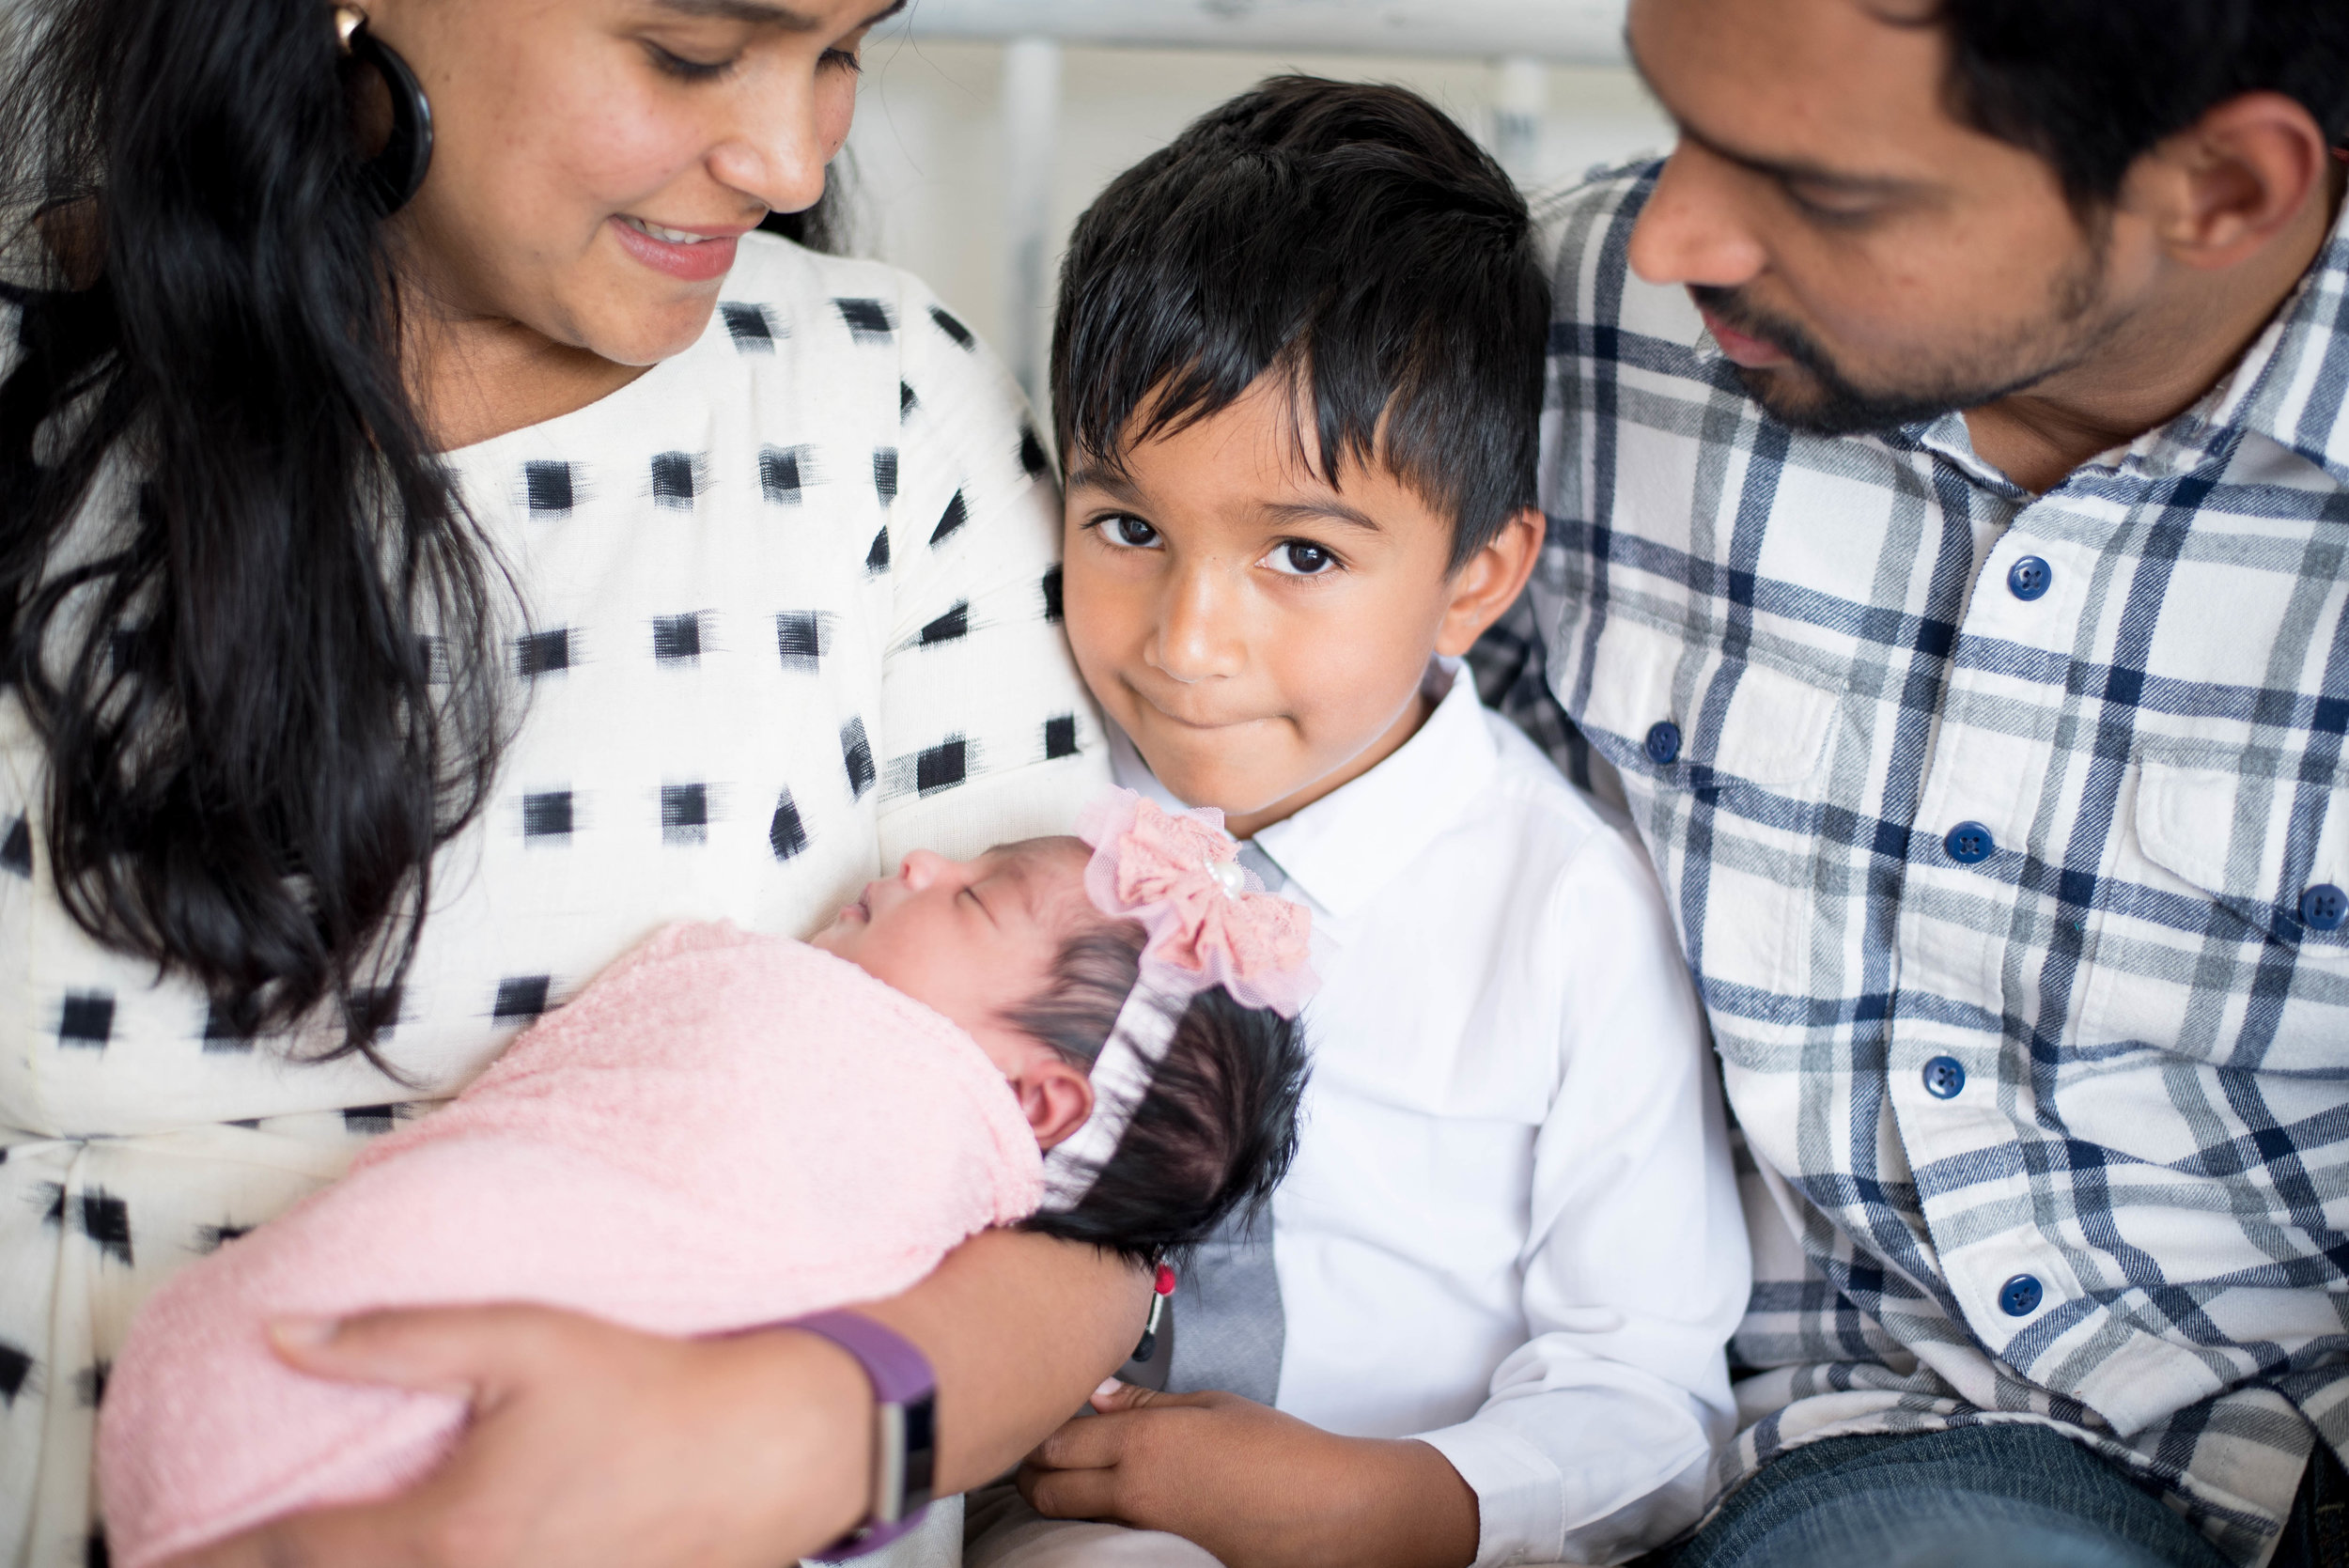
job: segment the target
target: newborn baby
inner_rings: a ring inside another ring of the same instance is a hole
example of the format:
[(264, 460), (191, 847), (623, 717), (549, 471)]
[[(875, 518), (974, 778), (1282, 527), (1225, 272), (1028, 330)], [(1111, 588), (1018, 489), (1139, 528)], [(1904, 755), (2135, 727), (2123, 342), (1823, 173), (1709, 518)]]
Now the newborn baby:
[(1236, 1205), (1263, 1200), (1286, 1167), (1305, 1064), (1294, 1014), (1310, 986), (1304, 911), (1244, 885), (1217, 813), (1173, 816), (1123, 790), (1086, 815), (1085, 835), (1004, 846), (965, 863), (917, 851), (806, 944), (709, 924), (665, 929), (525, 1034), (452, 1104), (369, 1147), (344, 1180), (172, 1279), (139, 1313), (110, 1377), (99, 1437), (99, 1478), (115, 1562), (144, 1568), (290, 1512), (390, 1495), (422, 1478), (452, 1444), (467, 1414), (459, 1398), (318, 1380), (289, 1369), (268, 1347), (272, 1321), (396, 1307), (525, 1300), (580, 1311), (648, 1331), (692, 1336), (748, 1328), (906, 1290), (972, 1232), (1016, 1221), (1147, 1259), (1202, 1239)]

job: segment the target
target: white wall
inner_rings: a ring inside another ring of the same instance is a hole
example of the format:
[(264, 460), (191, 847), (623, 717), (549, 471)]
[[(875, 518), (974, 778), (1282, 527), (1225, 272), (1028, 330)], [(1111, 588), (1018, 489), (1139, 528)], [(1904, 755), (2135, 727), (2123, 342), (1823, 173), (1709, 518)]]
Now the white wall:
[[(1171, 138), (1196, 115), (1271, 74), (1295, 69), (1334, 77), (1402, 84), (1425, 94), (1492, 146), (1501, 105), (1540, 101), (1532, 134), (1505, 145), (1528, 186), (1564, 183), (1593, 164), (1670, 146), (1672, 129), (1622, 64), (1500, 64), (1491, 59), (1318, 52), (1125, 47), (1070, 43), (1060, 50), (1057, 135), (1049, 168), (1021, 170), (1049, 207), (1046, 267), (1053, 277), (1068, 228), (1109, 178)], [(914, 271), (1017, 366), (1040, 365), (1049, 327), (1050, 290), (1029, 310), (1008, 261), (1007, 205), (1019, 181), (1005, 162), (1005, 45), (941, 39), (896, 32), (870, 41), (850, 151), (863, 249)], [(1043, 0), (960, 0), (962, 8), (1037, 7)], [(1464, 13), (1497, 0), (1451, 0)]]

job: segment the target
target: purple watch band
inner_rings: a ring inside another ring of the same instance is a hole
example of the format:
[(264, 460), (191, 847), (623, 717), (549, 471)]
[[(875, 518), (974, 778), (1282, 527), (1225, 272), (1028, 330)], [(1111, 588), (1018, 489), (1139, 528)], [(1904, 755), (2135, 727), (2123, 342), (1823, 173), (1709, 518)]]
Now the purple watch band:
[(873, 1500), (864, 1523), (811, 1560), (835, 1562), (874, 1551), (917, 1526), (932, 1496), (935, 1454), (935, 1375), (919, 1349), (888, 1327), (851, 1312), (831, 1310), (781, 1324), (828, 1339), (857, 1358), (872, 1385), (876, 1397), (877, 1444)]

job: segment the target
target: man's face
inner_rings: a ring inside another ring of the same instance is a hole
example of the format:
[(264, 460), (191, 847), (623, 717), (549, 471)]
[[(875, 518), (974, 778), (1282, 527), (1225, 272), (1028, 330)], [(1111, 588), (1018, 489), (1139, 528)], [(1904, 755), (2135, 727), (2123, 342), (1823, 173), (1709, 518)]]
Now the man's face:
[(1945, 103), (1947, 41), (1921, 0), (1632, 0), (1626, 32), (1640, 70), (1683, 132), (1630, 241), (1630, 266), (1650, 283), (1685, 285), (1751, 394), (1784, 422), (1831, 433), (1882, 427), (1996, 400), (2081, 363), (2111, 336), (2126, 312), (2135, 266), (2115, 264), (2104, 224), (2077, 215), (2043, 159), (1958, 122)]

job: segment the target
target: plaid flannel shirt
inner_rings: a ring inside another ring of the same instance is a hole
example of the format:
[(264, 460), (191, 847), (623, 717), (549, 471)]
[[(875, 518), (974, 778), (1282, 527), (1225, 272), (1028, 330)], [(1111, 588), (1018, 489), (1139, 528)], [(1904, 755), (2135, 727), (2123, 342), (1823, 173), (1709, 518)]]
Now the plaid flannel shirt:
[(2193, 409), (2034, 498), (1974, 455), (1961, 416), (1837, 440), (1792, 432), (1744, 394), (1684, 294), (1630, 276), (1625, 248), (1655, 167), (1604, 177), (1562, 199), (1542, 478), (1549, 540), (1527, 601), (1480, 649), (1480, 679), (1579, 779), (1619, 784), (1660, 875), (1706, 1005), (1736, 1120), (1758, 1284), (1735, 1345), (1743, 1428), (1716, 1478), (1725, 1489), (1782, 1452), (1820, 1437), (2004, 1420), (2047, 1423), (2155, 1483), (2234, 1560), (2266, 1558), (2318, 1433), (2341, 1452), (2349, 1434), (2349, 223), (2232, 375)]

